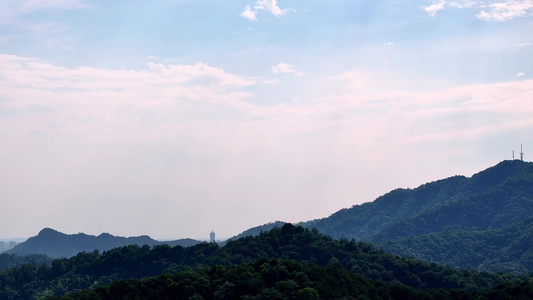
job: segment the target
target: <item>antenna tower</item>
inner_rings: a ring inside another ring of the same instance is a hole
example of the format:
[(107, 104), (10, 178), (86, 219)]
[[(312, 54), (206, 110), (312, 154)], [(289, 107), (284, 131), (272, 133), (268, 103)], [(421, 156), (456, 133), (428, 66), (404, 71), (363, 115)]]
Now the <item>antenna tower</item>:
[(514, 149), (512, 152), (512, 160), (515, 160)]
[(521, 145), (520, 160), (524, 161), (523, 160), (523, 153), (524, 155), (522, 148), (522, 143)]

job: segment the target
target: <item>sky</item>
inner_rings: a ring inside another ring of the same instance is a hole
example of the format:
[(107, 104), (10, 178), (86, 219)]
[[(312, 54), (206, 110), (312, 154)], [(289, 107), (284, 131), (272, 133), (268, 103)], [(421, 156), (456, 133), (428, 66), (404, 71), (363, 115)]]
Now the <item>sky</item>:
[(149, 235), (156, 239), (207, 238), (213, 229), (219, 239), (228, 238), (254, 226), (276, 221), (298, 222), (326, 217), (341, 209), (368, 202), (396, 188), (415, 188), (420, 184), (456, 175), (469, 176), (518, 154), (522, 142), (526, 161), (533, 153), (533, 0), (414, 0), (406, 1), (358, 0), (307, 1), (295, 0), (187, 0), (165, 1), (115, 0), (0, 0), (0, 238), (31, 237), (46, 226), (71, 235), (80, 232), (95, 235), (105, 232), (121, 236)]

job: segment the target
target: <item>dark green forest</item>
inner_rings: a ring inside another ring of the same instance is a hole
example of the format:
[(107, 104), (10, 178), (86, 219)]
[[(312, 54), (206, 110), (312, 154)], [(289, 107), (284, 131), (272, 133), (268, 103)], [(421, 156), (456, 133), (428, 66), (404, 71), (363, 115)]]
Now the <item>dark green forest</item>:
[(524, 282), (520, 284), (503, 283), (492, 288), (472, 291), (439, 289), (417, 290), (409, 286), (394, 284), (385, 284), (345, 270), (341, 266), (337, 261), (332, 261), (325, 267), (310, 263), (303, 263), (292, 260), (260, 259), (253, 262), (228, 267), (218, 266), (191, 271), (186, 271), (175, 274), (169, 274), (148, 278), (117, 281), (110, 285), (57, 298), (62, 300), (95, 299), (222, 299), (308, 300), (319, 299), (432, 299), (438, 300), (453, 299), (533, 299), (533, 282)]
[(379, 247), (388, 252), (394, 253), (404, 257), (411, 257), (441, 264), (446, 264), (452, 267), (510, 273), (526, 273), (533, 270), (533, 217), (523, 222), (519, 222), (502, 228), (483, 231), (446, 231), (380, 243)]
[(46, 265), (51, 263), (53, 259), (46, 255), (40, 254), (22, 255), (24, 256), (12, 254), (2, 253), (0, 256), (0, 270), (4, 270), (9, 268), (21, 266), (25, 264), (34, 264), (38, 266), (42, 265)]
[[(336, 240), (317, 231), (287, 224), (255, 237), (248, 237), (228, 242), (224, 248), (214, 243), (203, 243), (189, 247), (161, 245), (155, 246), (127, 246), (103, 252), (83, 252), (71, 258), (54, 260), (50, 266), (25, 265), (0, 272), (0, 299), (38, 299), (81, 292), (88, 289), (93, 290), (78, 295), (79, 299), (91, 299), (92, 292), (106, 299), (108, 289), (122, 289), (126, 294), (130, 290), (143, 289), (148, 293), (155, 289), (164, 289), (163, 296), (183, 288), (198, 299), (211, 299), (216, 291), (228, 282), (227, 288), (241, 284), (259, 285), (248, 294), (235, 294), (235, 297), (245, 296), (258, 297), (263, 292), (281, 293), (280, 299), (295, 299), (299, 291), (314, 294), (313, 289), (322, 300), (330, 297), (327, 291), (328, 281), (322, 281), (324, 276), (313, 277), (313, 272), (332, 272), (331, 267), (336, 270), (332, 276), (366, 288), (365, 295), (371, 298), (377, 293), (387, 299), (388, 295), (397, 295), (394, 289), (421, 295), (445, 290), (446, 296), (454, 294), (470, 296), (485, 292), (500, 285), (499, 292), (505, 287), (528, 290), (531, 286), (531, 274), (520, 275), (459, 270), (423, 261), (395, 256), (375, 248), (371, 244), (347, 239)], [(279, 263), (292, 271), (277, 280), (269, 281), (264, 278), (255, 283), (246, 281), (258, 277), (264, 263), (274, 267)], [(277, 282), (294, 280), (299, 284), (294, 286), (296, 294), (287, 295)], [(358, 295), (359, 290), (352, 290), (351, 283), (343, 289), (338, 288), (339, 298)], [(192, 283), (190, 288), (179, 287), (182, 278), (199, 278), (200, 286)], [(305, 285), (295, 279), (298, 272), (302, 272), (309, 278), (318, 278)], [(248, 269), (253, 276), (246, 275), (241, 281), (230, 280), (233, 273), (246, 274), (241, 268)], [(216, 270), (223, 270), (220, 275), (215, 276)], [(156, 283), (166, 282), (163, 287)], [(331, 294), (334, 300), (338, 294)]]

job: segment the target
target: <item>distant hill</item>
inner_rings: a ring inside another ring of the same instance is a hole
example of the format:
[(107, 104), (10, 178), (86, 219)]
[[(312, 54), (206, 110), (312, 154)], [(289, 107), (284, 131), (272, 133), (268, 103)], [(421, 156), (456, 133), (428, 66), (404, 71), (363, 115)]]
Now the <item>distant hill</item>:
[[(497, 244), (498, 250), (494, 244), (488, 244), (496, 230), (512, 225), (520, 227), (520, 223), (533, 216), (533, 163), (515, 160), (499, 163), (470, 177), (456, 176), (424, 184), (414, 189), (396, 189), (370, 202), (340, 210), (329, 217), (297, 224), (307, 228), (317, 228), (320, 232), (337, 239), (345, 238), (365, 241), (387, 245), (386, 250), (399, 255), (413, 255), (413, 253), (425, 253), (421, 248), (411, 249), (409, 245), (414, 245), (417, 237), (429, 238), (442, 236), (450, 232), (457, 232), (454, 243), (441, 248), (436, 246), (426, 250), (432, 253), (449, 253), (437, 259), (433, 254), (413, 256), (426, 259), (431, 255), (432, 261), (455, 266), (467, 266), (475, 269), (510, 272), (533, 271), (532, 267), (523, 259), (530, 256), (520, 257), (515, 255), (508, 259), (497, 259), (497, 254), (509, 247), (515, 242), (514, 238), (502, 240)], [(451, 256), (450, 252), (465, 255), (464, 251), (475, 236), (478, 246), (492, 249), (493, 261), (482, 263), (472, 257)], [(256, 234), (262, 230), (268, 230), (270, 224), (254, 227), (252, 231), (245, 231), (241, 236), (247, 233)], [(442, 233), (441, 235), (426, 235)], [(472, 235), (467, 233), (476, 232)]]
[(129, 237), (122, 237), (114, 236), (108, 233), (103, 233), (98, 236), (94, 236), (81, 233), (68, 235), (49, 228), (45, 228), (39, 232), (37, 236), (30, 238), (26, 241), (5, 252), (11, 254), (23, 255), (36, 254), (44, 254), (54, 258), (67, 257), (71, 257), (83, 251), (87, 252), (91, 252), (95, 250), (104, 251), (119, 247), (130, 245), (145, 245), (152, 246), (166, 244), (173, 246), (179, 245), (186, 247), (200, 243), (200, 241), (190, 239), (186, 239), (164, 242), (160, 242), (147, 236)]
[(197, 244), (202, 243), (202, 241), (187, 238), (183, 239), (168, 241), (162, 241), (158, 242), (158, 245), (164, 244), (172, 247), (177, 246), (188, 247), (193, 246)]

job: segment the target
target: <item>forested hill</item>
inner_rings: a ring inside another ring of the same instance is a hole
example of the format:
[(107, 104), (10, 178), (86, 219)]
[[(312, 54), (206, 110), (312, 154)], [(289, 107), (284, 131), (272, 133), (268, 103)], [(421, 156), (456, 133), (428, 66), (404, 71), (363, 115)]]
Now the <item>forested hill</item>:
[[(33, 254), (44, 254), (54, 258), (67, 257), (71, 257), (82, 251), (91, 252), (95, 250), (103, 251), (128, 245), (147, 245), (151, 246), (164, 244), (147, 236), (129, 237), (124, 237), (114, 236), (107, 233), (103, 233), (98, 236), (94, 236), (81, 233), (68, 235), (49, 228), (45, 228), (39, 232), (37, 236), (29, 238), (27, 241), (19, 244), (5, 253), (11, 254), (24, 255)], [(172, 246), (178, 245), (183, 246), (192, 246), (201, 242), (189, 239), (163, 242)]]
[[(533, 217), (533, 163), (516, 160), (499, 163), (470, 177), (456, 176), (424, 184), (414, 189), (396, 189), (378, 198), (374, 201), (338, 211), (329, 217), (298, 224), (307, 228), (317, 228), (320, 232), (337, 239), (344, 238), (368, 241), (381, 245), (394, 254), (428, 260), (452, 266), (484, 270), (508, 272), (533, 272), (533, 256), (526, 250), (533, 248), (531, 244), (525, 245), (521, 242), (533, 236), (529, 229), (517, 235), (509, 232), (512, 228), (529, 228), (529, 221), (525, 224), (521, 223)], [(258, 233), (268, 227), (258, 226), (252, 231), (246, 231), (241, 235)], [(496, 239), (506, 231), (505, 238)], [(522, 250), (517, 245), (530, 247)], [(283, 222), (276, 222), (275, 226), (281, 226)]]
[(276, 222), (272, 222), (259, 226), (248, 229), (241, 233), (233, 237), (222, 243), (221, 244), (221, 245), (225, 245), (228, 241), (235, 240), (236, 240), (243, 237), (252, 236), (256, 236), (262, 233), (263, 232), (267, 232), (275, 228), (279, 228), (283, 226), (287, 222), (278, 221), (274, 221)]
[[(165, 284), (149, 288), (141, 286), (148, 281), (138, 282), (139, 293), (148, 292), (152, 289), (163, 288), (171, 292), (182, 286), (187, 293), (207, 293), (205, 299), (213, 299), (214, 293), (226, 283), (219, 278), (228, 278), (228, 287), (243, 283), (254, 293), (268, 292), (275, 296), (285, 292), (296, 292), (309, 286), (326, 298), (327, 293), (312, 284), (317, 284), (324, 287), (344, 289), (350, 281), (357, 285), (357, 289), (365, 289), (373, 294), (382, 284), (391, 284), (402, 290), (411, 291), (415, 290), (442, 289), (436, 294), (451, 295), (453, 289), (461, 290), (459, 299), (468, 299), (477, 291), (488, 288), (494, 288), (501, 284), (515, 284), (529, 288), (531, 277), (526, 275), (499, 274), (455, 269), (412, 259), (401, 258), (373, 248), (370, 244), (347, 240), (335, 240), (316, 231), (287, 224), (255, 237), (247, 237), (228, 242), (223, 248), (214, 243), (203, 243), (189, 247), (161, 245), (153, 247), (126, 246), (101, 253), (97, 251), (79, 254), (69, 259), (57, 259), (49, 266), (26, 265), (0, 272), (0, 299), (39, 299), (48, 296), (58, 296), (116, 282), (117, 280), (165, 275), (151, 282), (162, 280)], [(216, 277), (205, 280), (203, 274), (187, 272), (205, 269), (215, 270)], [(120, 283), (114, 283), (117, 293), (128, 291), (128, 286)], [(246, 298), (249, 299), (297, 299), (288, 297), (267, 298)], [(103, 289), (103, 299), (114, 299), (105, 296), (109, 289)], [(331, 265), (335, 270), (320, 269)], [(174, 299), (175, 295), (166, 298), (159, 294), (162, 299)], [(138, 294), (130, 297), (134, 299), (145, 294)], [(392, 292), (385, 287), (385, 294)], [(79, 299), (93, 299), (89, 296)], [(158, 292), (153, 289), (155, 298)], [(306, 278), (313, 279), (307, 283)]]
[(73, 294), (50, 299), (69, 300), (99, 300), (144, 299), (157, 300), (161, 299), (188, 300), (217, 299), (284, 300), (355, 299), (394, 300), (419, 300), (519, 299), (533, 299), (533, 282), (510, 283), (508, 282), (480, 290), (414, 289), (408, 286), (395, 283), (385, 284), (345, 270), (337, 263), (333, 262), (324, 267), (309, 263), (303, 263), (290, 260), (266, 259), (259, 259), (253, 262), (226, 267), (218, 266), (189, 271), (184, 271), (177, 274), (166, 274), (149, 278), (122, 280), (114, 282), (110, 285), (103, 286)]
[(471, 177), (457, 176), (425, 184), (415, 189), (397, 189), (378, 198), (374, 201), (342, 210), (326, 218), (301, 224), (306, 227), (313, 227), (335, 238), (353, 238), (370, 241), (383, 241), (449, 230), (483, 230), (499, 228), (524, 220), (533, 215), (533, 163), (515, 160), (504, 161)]
[(464, 268), (497, 272), (527, 273), (533, 271), (533, 216), (525, 221), (512, 224), (503, 228), (493, 229), (482, 231), (469, 231), (463, 230), (434, 233), (385, 242), (378, 245), (384, 250), (405, 257), (413, 257), (440, 264), (445, 264), (457, 268)]

